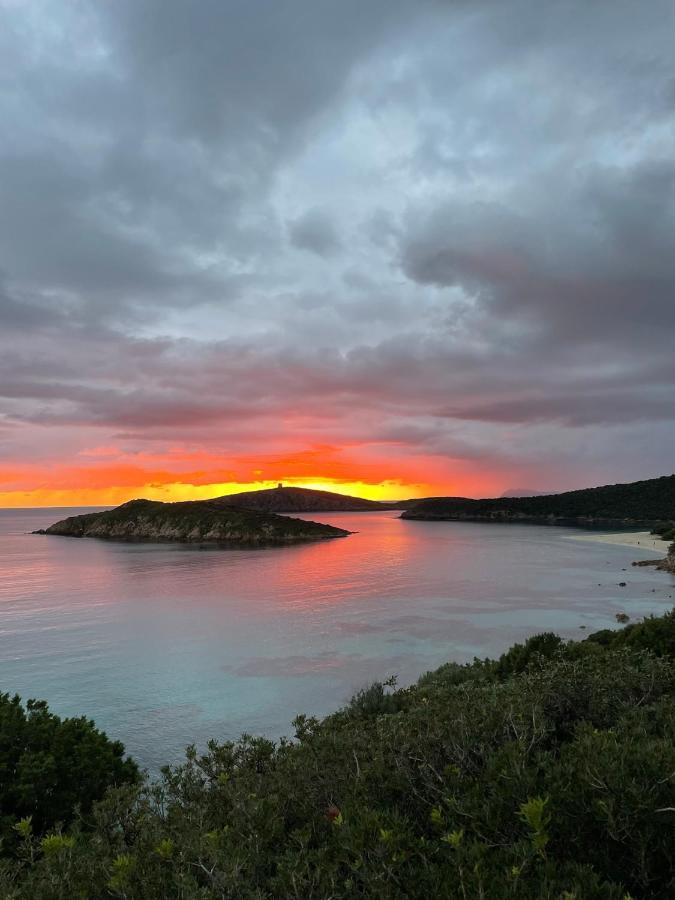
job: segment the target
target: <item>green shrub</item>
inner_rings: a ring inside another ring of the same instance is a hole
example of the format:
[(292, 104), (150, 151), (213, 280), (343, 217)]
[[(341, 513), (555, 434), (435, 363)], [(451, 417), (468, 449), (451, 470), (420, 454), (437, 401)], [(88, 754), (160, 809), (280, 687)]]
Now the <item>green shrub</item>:
[(607, 648), (616, 648), (628, 647), (635, 650), (647, 650), (655, 655), (675, 658), (675, 609), (660, 617), (650, 617), (638, 623), (632, 624), (618, 631), (605, 630), (588, 636), (588, 641), (600, 644)]
[(398, 697), (386, 689), (395, 687), (396, 679), (392, 678), (384, 682), (374, 682), (370, 685), (358, 691), (351, 699), (349, 703), (349, 710), (356, 715), (373, 715), (394, 712), (398, 707)]
[(523, 645), (515, 644), (506, 654), (502, 655), (498, 661), (495, 671), (498, 676), (502, 678), (517, 674), (525, 670), (536, 657), (541, 657), (549, 659), (557, 654), (564, 645), (564, 641), (558, 636), (550, 632), (536, 635), (528, 639)]
[(5, 848), (11, 848), (18, 840), (17, 833), (27, 826), (18, 824), (20, 820), (30, 823), (31, 830), (40, 833), (57, 825), (71, 823), (78, 807), (84, 812), (89, 812), (94, 801), (100, 800), (109, 786), (137, 780), (138, 770), (135, 762), (124, 758), (123, 744), (109, 740), (105, 734), (96, 729), (93, 722), (84, 718), (62, 719), (50, 712), (45, 702), (30, 700), (23, 706), (19, 697), (0, 693), (0, 837)]

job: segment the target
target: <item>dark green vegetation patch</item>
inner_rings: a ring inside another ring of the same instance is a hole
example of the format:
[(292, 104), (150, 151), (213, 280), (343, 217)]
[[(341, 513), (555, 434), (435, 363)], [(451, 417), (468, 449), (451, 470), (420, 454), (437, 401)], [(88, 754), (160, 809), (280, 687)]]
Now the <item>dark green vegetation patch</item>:
[(33, 830), (41, 833), (60, 825), (69, 825), (77, 813), (88, 814), (94, 802), (101, 799), (109, 786), (136, 783), (139, 779), (138, 768), (132, 760), (125, 758), (122, 743), (111, 741), (86, 718), (62, 719), (51, 713), (43, 701), (28, 700), (24, 708), (19, 697), (0, 693), (0, 838), (5, 852), (15, 848), (19, 839), (19, 820), (29, 821)]
[(675, 519), (675, 474), (658, 478), (625, 484), (611, 485), (551, 495), (529, 497), (468, 500), (453, 498), (436, 498), (422, 501), (403, 513), (401, 517), (412, 519), (467, 519), (505, 521), (542, 521), (549, 520), (574, 523), (579, 520), (586, 520), (622, 524), (653, 524), (671, 522)]
[(661, 539), (675, 542), (675, 523), (671, 521), (665, 524), (658, 526), (654, 529), (653, 533), (659, 535)]

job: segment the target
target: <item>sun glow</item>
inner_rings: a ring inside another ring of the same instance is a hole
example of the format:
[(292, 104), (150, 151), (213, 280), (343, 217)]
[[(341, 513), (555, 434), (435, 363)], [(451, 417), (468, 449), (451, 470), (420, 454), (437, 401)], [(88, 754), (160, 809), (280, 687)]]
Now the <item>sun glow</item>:
[[(278, 481), (265, 480), (244, 483), (240, 482), (219, 482), (196, 485), (182, 482), (148, 483), (142, 485), (60, 489), (39, 488), (34, 490), (0, 492), (0, 507), (11, 508), (46, 507), (113, 506), (141, 497), (168, 502), (191, 500), (202, 500), (241, 492), (273, 488), (277, 486)], [(327, 491), (375, 500), (395, 500), (425, 496), (433, 492), (428, 484), (407, 484), (401, 481), (391, 480), (373, 484), (359, 481), (296, 479), (281, 480), (284, 485)]]

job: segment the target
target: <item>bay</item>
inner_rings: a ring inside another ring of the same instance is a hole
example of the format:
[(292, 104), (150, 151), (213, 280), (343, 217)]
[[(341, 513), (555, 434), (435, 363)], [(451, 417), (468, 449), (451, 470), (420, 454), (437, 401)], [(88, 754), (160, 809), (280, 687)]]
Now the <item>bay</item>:
[(0, 510), (0, 691), (46, 699), (57, 714), (89, 716), (151, 772), (182, 757), (186, 744), (235, 738), (243, 731), (275, 737), (292, 733), (291, 720), (298, 713), (323, 715), (346, 703), (353, 692), (374, 680), (396, 675), (402, 685), (446, 661), (498, 655), (515, 641), (545, 629), (576, 638), (595, 629), (616, 626), (615, 615), (624, 611), (633, 619), (672, 608), (675, 578), (648, 568), (630, 569), (631, 560), (655, 557), (652, 551), (570, 540), (574, 529), (531, 526), (405, 521), (394, 512), (319, 514), (306, 516), (357, 532), (348, 538), (274, 549), (208, 550), (172, 545), (130, 544), (35, 535), (28, 533), (81, 510)]

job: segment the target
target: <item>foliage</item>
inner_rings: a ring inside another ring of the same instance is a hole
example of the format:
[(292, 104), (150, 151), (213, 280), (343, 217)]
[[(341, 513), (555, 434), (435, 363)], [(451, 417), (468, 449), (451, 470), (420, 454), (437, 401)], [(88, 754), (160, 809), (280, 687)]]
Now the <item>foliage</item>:
[(672, 541), (675, 542), (675, 523), (671, 521), (671, 522), (658, 526), (653, 529), (652, 533), (660, 536), (662, 540)]
[(646, 650), (657, 656), (675, 659), (675, 609), (661, 617), (649, 617), (638, 623), (630, 624), (618, 631), (606, 630), (592, 634), (588, 637), (588, 641), (600, 644), (607, 648), (617, 649), (626, 647), (635, 650)]
[(524, 645), (516, 644), (500, 658), (495, 669), (496, 674), (501, 678), (520, 673), (525, 670), (536, 657), (543, 657), (549, 659), (557, 654), (564, 645), (563, 639), (554, 634), (549, 632), (533, 636), (526, 641)]
[(393, 677), (384, 682), (375, 682), (357, 692), (350, 701), (349, 708), (352, 713), (370, 716), (381, 713), (395, 712), (398, 707), (396, 695), (388, 692), (386, 688), (393, 688), (396, 684), (396, 678)]
[[(100, 800), (108, 787), (138, 780), (138, 769), (133, 761), (125, 757), (122, 743), (111, 741), (86, 718), (61, 719), (50, 712), (45, 702), (30, 700), (23, 706), (18, 696), (0, 695), (0, 835), (5, 849), (11, 849), (20, 839), (72, 821), (77, 807), (88, 814), (94, 801)], [(55, 845), (50, 838), (44, 838), (43, 852)]]
[(675, 613), (581, 642), (565, 643), (554, 635), (539, 635), (494, 661), (444, 665), (409, 688), (388, 691), (386, 683), (359, 693), (348, 707), (323, 720), (299, 716), (294, 741), (273, 742), (244, 735), (238, 742), (212, 743), (203, 756), (190, 747), (184, 765), (165, 769), (159, 783), (119, 786), (65, 832), (37, 838), (30, 825), (16, 824), (21, 835), (20, 858), (6, 861), (0, 872), (0, 896), (36, 900), (51, 898), (257, 898), (512, 898), (516, 900), (667, 898), (675, 891), (672, 860), (672, 782), (675, 769), (674, 647)]
[(549, 520), (552, 524), (558, 520), (574, 522), (580, 519), (653, 524), (672, 522), (675, 518), (675, 475), (625, 484), (610, 485), (558, 494), (529, 497), (470, 500), (459, 498), (434, 498), (422, 501), (403, 513), (401, 518), (442, 519), (491, 519), (497, 521)]

